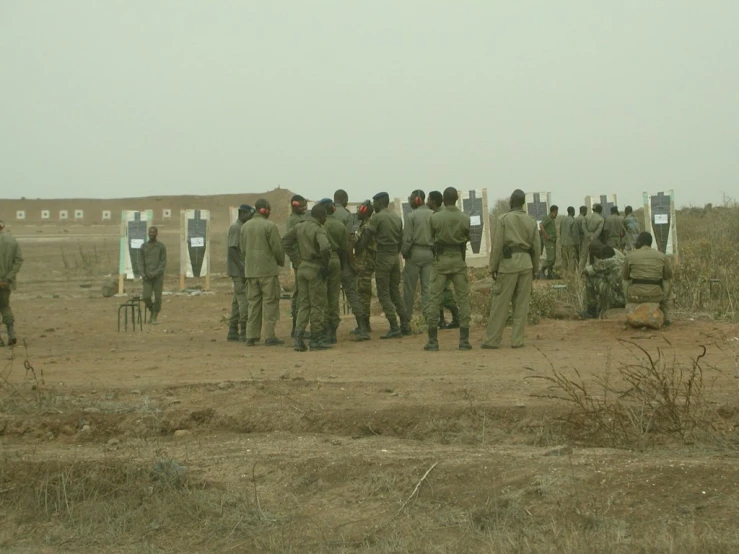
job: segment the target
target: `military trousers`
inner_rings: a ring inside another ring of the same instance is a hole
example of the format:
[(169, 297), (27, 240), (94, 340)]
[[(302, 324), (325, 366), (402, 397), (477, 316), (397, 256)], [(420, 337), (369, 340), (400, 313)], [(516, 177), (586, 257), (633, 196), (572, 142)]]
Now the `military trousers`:
[(256, 340), (260, 339), (262, 327), (264, 328), (265, 339), (275, 338), (275, 327), (279, 317), (280, 286), (278, 276), (247, 278), (246, 282), (248, 311), (246, 333), (246, 338)]
[(297, 271), (298, 279), (298, 307), (296, 325), (296, 337), (302, 337), (309, 323), (311, 337), (320, 337), (323, 333), (327, 299), (327, 282), (320, 274), (320, 268), (312, 264), (304, 263), (299, 266)]
[(243, 277), (232, 277), (233, 285), (233, 293), (231, 311), (231, 315), (229, 321), (230, 328), (237, 328), (241, 327), (245, 328), (247, 319), (248, 307), (246, 292), (246, 279)]
[(491, 289), (491, 302), (486, 331), (483, 341), (484, 346), (496, 348), (500, 346), (504, 329), (509, 315), (509, 306), (512, 306), (513, 314), (511, 336), (511, 344), (514, 348), (523, 346), (525, 325), (527, 321), (533, 276), (531, 268), (515, 273), (499, 273)]
[(586, 266), (590, 263), (589, 258), (590, 258), (589, 251), (590, 243), (591, 241), (586, 238), (583, 238), (580, 245), (579, 254), (579, 273), (582, 273), (584, 271)]
[(470, 286), (466, 267), (459, 268), (458, 270), (445, 270), (441, 271), (435, 265), (430, 290), (430, 300), (426, 320), (428, 328), (438, 327), (440, 315), (440, 309), (444, 303), (445, 289), (448, 283), (452, 284), (454, 291), (454, 298), (459, 309), (460, 328), (470, 328), (471, 311), (469, 299)]
[(569, 273), (573, 272), (577, 269), (578, 265), (578, 247), (573, 245), (569, 246), (561, 246), (562, 258), (562, 265), (564, 270)]
[(14, 318), (13, 313), (10, 306), (10, 300), (11, 290), (8, 288), (0, 289), (0, 316), (2, 316), (2, 322), (7, 324), (14, 322)]
[(553, 269), (556, 259), (556, 241), (552, 240), (549, 241), (545, 240), (544, 242), (544, 246), (546, 254), (546, 262), (545, 266), (549, 268), (550, 270)]
[(161, 275), (153, 279), (143, 279), (143, 287), (142, 298), (146, 307), (153, 313), (158, 314), (161, 309), (164, 276)]
[(357, 275), (357, 295), (365, 317), (369, 317), (371, 313), (372, 283), (372, 279), (374, 272), (374, 264), (368, 262), (363, 265), (359, 265)]
[(341, 270), (341, 287), (343, 290), (347, 301), (352, 311), (355, 316), (362, 317), (369, 314), (369, 308), (365, 311), (363, 303), (360, 300), (358, 289), (358, 273), (348, 264), (343, 268)]
[(293, 267), (294, 281), (294, 290), (291, 299), (291, 316), (294, 320), (297, 316), (297, 309), (298, 287), (298, 279), (297, 268)]
[(399, 317), (401, 324), (408, 324), (408, 318), (400, 291), (400, 279), (401, 279), (399, 254), (393, 253), (378, 252), (376, 257), (375, 266), (375, 279), (378, 299), (387, 318), (391, 322), (395, 320)]
[(328, 274), (326, 280), (326, 295), (327, 305), (325, 315), (325, 325), (334, 328), (338, 328), (341, 320), (340, 309), (341, 278), (342, 272), (339, 259), (337, 255), (332, 255), (328, 265)]
[(416, 289), (420, 280), (422, 314), (424, 318), (428, 317), (431, 277), (434, 258), (431, 248), (416, 246), (412, 246), (408, 259), (406, 259), (403, 271), (403, 278), (405, 309), (409, 319), (413, 316)]
[(668, 301), (671, 290), (669, 281), (666, 281), (663, 288), (656, 285), (639, 285), (629, 284), (626, 290), (625, 297), (627, 303), (639, 304), (644, 303), (658, 303), (660, 308), (664, 315), (665, 320), (668, 320)]
[(596, 308), (597, 310), (604, 311), (613, 308), (624, 308), (623, 299), (618, 297), (623, 296), (619, 292), (613, 289), (613, 286), (604, 275), (599, 274), (585, 276), (585, 296), (584, 303), (587, 308)]

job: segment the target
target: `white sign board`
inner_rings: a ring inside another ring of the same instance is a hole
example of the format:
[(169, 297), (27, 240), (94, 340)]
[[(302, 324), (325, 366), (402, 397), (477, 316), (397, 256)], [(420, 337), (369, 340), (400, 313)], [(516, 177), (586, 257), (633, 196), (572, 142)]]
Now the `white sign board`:
[(26, 215), (24, 210), (18, 210), (16, 213), (16, 219), (20, 220), (24, 220)]

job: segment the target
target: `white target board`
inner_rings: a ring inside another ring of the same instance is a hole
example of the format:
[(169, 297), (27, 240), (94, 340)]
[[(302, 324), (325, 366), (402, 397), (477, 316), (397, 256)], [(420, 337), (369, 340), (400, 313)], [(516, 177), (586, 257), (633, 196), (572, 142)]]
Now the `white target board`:
[(180, 268), (181, 288), (184, 288), (184, 278), (194, 278), (206, 277), (207, 284), (210, 272), (210, 210), (187, 209), (180, 212)]
[(535, 219), (537, 223), (537, 228), (546, 215), (548, 215), (550, 206), (552, 205), (551, 196), (551, 192), (527, 192), (525, 195), (524, 211)]
[(74, 219), (77, 221), (83, 220), (84, 218), (84, 211), (82, 210), (74, 210)]
[(467, 245), (466, 262), (469, 267), (486, 267), (489, 263), (492, 234), (490, 228), (487, 188), (468, 190), (458, 190), (459, 197), (457, 205), (460, 210), (470, 216), (470, 240)]
[(594, 195), (586, 196), (584, 200), (584, 204), (588, 209), (588, 213), (592, 213), (592, 205), (599, 204), (603, 207), (602, 214), (604, 218), (611, 214), (611, 207), (618, 206), (617, 201), (617, 194), (603, 194), (601, 195)]
[(44, 220), (49, 220), (50, 218), (50, 211), (48, 210), (42, 210), (41, 213), (41, 219)]
[(16, 219), (19, 220), (25, 220), (26, 216), (26, 214), (24, 210), (20, 210), (16, 211)]
[(678, 255), (678, 242), (676, 226), (676, 218), (674, 196), (674, 190), (653, 193), (643, 192), (644, 214), (644, 228), (653, 236), (652, 247), (669, 256), (673, 256), (677, 261)]
[(103, 210), (102, 213), (102, 220), (107, 221), (111, 220), (111, 211), (109, 210)]
[(148, 230), (152, 223), (153, 219), (153, 210), (142, 211), (125, 210), (121, 212), (121, 231), (119, 251), (119, 275), (122, 277), (119, 280), (119, 292), (122, 292), (122, 278), (132, 279), (140, 277), (137, 265), (137, 259), (138, 251), (148, 239)]
[(229, 209), (229, 220), (230, 224), (233, 224), (238, 218), (238, 207), (236, 206), (230, 206)]
[(59, 215), (59, 219), (62, 220), (67, 220), (68, 218), (68, 211), (66, 210), (60, 210)]
[(163, 209), (162, 212), (162, 218), (165, 219), (170, 219), (171, 217), (171, 209)]

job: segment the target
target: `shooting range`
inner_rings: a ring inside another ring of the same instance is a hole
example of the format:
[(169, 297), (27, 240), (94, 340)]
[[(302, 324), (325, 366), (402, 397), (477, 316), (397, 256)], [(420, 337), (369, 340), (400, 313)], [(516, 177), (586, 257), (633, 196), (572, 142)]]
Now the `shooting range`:
[(205, 290), (209, 290), (210, 286), (210, 210), (188, 209), (180, 211), (180, 290), (185, 289), (185, 278), (205, 278)]
[(41, 213), (41, 219), (44, 220), (49, 220), (50, 218), (50, 211), (48, 210), (42, 210)]
[(140, 211), (125, 210), (121, 212), (121, 227), (119, 261), (119, 294), (123, 294), (123, 288), (125, 279), (132, 280), (139, 277), (137, 262), (137, 257), (138, 251), (145, 242), (148, 241), (148, 229), (153, 220), (153, 210)]
[(676, 264), (678, 260), (678, 243), (676, 225), (674, 194), (672, 190), (651, 194), (644, 191), (643, 196), (644, 212), (643, 229), (652, 234), (653, 238), (652, 247), (669, 256), (673, 256)]
[(84, 211), (82, 210), (75, 210), (74, 213), (74, 217), (75, 221), (80, 221), (84, 219)]
[(60, 210), (59, 215), (59, 219), (62, 220), (67, 220), (68, 218), (68, 211), (66, 210)]
[(111, 220), (111, 211), (109, 210), (103, 210), (102, 213), (102, 219), (103, 221), (107, 221)]
[(605, 219), (610, 213), (611, 207), (617, 206), (617, 194), (603, 194), (605, 195), (591, 196), (586, 196), (585, 199), (584, 204), (588, 209), (588, 213), (592, 213), (592, 206), (595, 204), (600, 204), (603, 208), (602, 215)]

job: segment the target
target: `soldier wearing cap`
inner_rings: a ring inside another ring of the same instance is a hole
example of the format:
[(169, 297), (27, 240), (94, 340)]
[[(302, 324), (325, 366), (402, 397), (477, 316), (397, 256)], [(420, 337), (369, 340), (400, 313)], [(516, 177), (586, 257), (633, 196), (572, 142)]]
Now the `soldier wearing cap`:
[(432, 249), (433, 243), (431, 236), (430, 219), (433, 213), (425, 203), (425, 193), (421, 190), (414, 190), (408, 198), (412, 211), (406, 216), (403, 231), (403, 241), (401, 253), (405, 261), (403, 273), (405, 307), (409, 318), (412, 316), (416, 289), (420, 279), (421, 291), (422, 315), (426, 318), (429, 304), (429, 289), (434, 258)]
[[(375, 212), (369, 221), (360, 242), (368, 240), (372, 236), (376, 240), (377, 251), (375, 263), (375, 279), (378, 298), (390, 325), (390, 329), (383, 339), (396, 338), (411, 334), (409, 322), (400, 291), (400, 254), (402, 239), (402, 221), (400, 217), (389, 210), (389, 196), (387, 192), (380, 192), (373, 197), (373, 207)], [(400, 326), (397, 324), (400, 317)]]
[(653, 239), (651, 233), (643, 232), (638, 235), (634, 249), (627, 254), (623, 266), (623, 280), (627, 282), (625, 293), (626, 301), (630, 303), (658, 303), (664, 315), (664, 326), (671, 324), (668, 318), (667, 304), (670, 290), (670, 284), (673, 274), (667, 257), (661, 252), (651, 247)]
[(237, 220), (229, 227), (227, 239), (227, 272), (233, 283), (233, 293), (227, 341), (232, 342), (246, 342), (246, 324), (248, 311), (244, 258), (240, 245), (241, 229), (244, 223), (254, 215), (254, 208), (246, 203), (239, 206)]
[[(306, 219), (307, 201), (302, 195), (293, 195), (290, 202), (291, 207), (291, 211), (287, 221), (287, 230), (288, 232), (296, 225)], [(292, 319), (291, 338), (294, 337), (295, 327), (296, 327), (297, 309), (298, 288), (297, 268), (293, 265), (294, 279), (294, 289), (291, 301), (291, 315)]]

